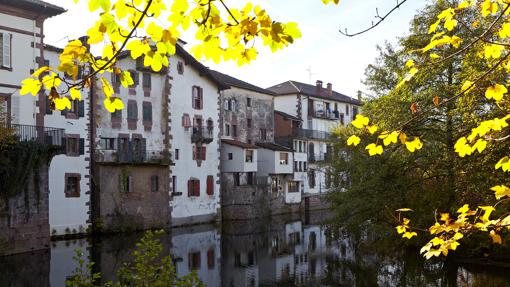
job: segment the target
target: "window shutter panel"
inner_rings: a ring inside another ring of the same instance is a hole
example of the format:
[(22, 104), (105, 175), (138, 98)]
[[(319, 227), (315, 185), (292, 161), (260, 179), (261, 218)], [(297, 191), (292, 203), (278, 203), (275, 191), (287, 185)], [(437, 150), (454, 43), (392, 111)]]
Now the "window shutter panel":
[(194, 108), (196, 108), (195, 103), (196, 90), (196, 86), (192, 86), (192, 108), (196, 109)]
[(201, 160), (205, 160), (204, 161), (206, 160), (206, 147), (204, 146), (202, 146), (201, 153)]
[(63, 147), (65, 152), (67, 152), (67, 144), (66, 137), (62, 137), (62, 147)]
[(213, 195), (214, 193), (214, 177), (212, 176), (208, 176), (207, 179), (207, 194), (209, 195)]
[(85, 106), (84, 100), (80, 100), (79, 102), (78, 100), (78, 116), (80, 117), (84, 117), (84, 107), (85, 109), (84, 104)]
[(198, 88), (199, 92), (200, 106), (200, 107), (198, 108), (203, 109), (203, 90), (202, 88)]
[(194, 182), (195, 186), (195, 196), (200, 196), (200, 182), (199, 180), (195, 180)]
[(11, 34), (7, 33), (8, 32), (3, 32), (2, 35), (2, 40), (3, 38), (2, 45), (3, 45), (2, 66), (9, 68), (11, 68)]
[(189, 180), (188, 181), (188, 197), (189, 197), (193, 196), (192, 192), (193, 186), (193, 181)]
[(84, 155), (85, 145), (85, 141), (84, 141), (85, 139), (84, 138), (80, 138), (79, 141), (79, 153), (80, 155)]
[(192, 159), (195, 160), (196, 160), (197, 153), (196, 155), (197, 152), (196, 147), (197, 146), (193, 146), (193, 154)]

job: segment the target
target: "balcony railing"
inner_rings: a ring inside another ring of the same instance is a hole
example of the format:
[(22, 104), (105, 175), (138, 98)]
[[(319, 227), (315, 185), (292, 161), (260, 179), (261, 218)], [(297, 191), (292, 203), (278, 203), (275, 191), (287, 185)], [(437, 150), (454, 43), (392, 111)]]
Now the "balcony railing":
[(209, 143), (213, 141), (214, 137), (213, 131), (214, 131), (212, 127), (200, 126), (193, 126), (192, 130), (191, 141), (194, 143), (201, 142), (205, 143)]
[(316, 162), (320, 162), (329, 161), (330, 159), (331, 158), (329, 153), (322, 153), (320, 154), (309, 154), (308, 159), (309, 162), (311, 163)]
[(326, 140), (330, 138), (331, 134), (331, 133), (323, 131), (313, 130), (304, 129), (300, 129), (295, 131), (296, 136), (303, 138), (312, 139), (322, 140)]
[(127, 150), (111, 149), (102, 149), (96, 150), (95, 159), (97, 162), (104, 163), (140, 164), (146, 163), (147, 164), (158, 164), (167, 165), (171, 164), (172, 159), (170, 153), (166, 151), (157, 150), (145, 150), (133, 148)]
[(1, 132), (11, 133), (16, 137), (19, 142), (34, 142), (54, 148), (61, 148), (63, 151), (64, 145), (64, 139), (65, 133), (64, 129), (40, 126), (27, 125), (15, 124), (4, 124), (5, 129)]
[(327, 111), (317, 110), (319, 111), (314, 111), (313, 116), (317, 118), (328, 119), (334, 120), (338, 120), (340, 117), (340, 115), (338, 111)]

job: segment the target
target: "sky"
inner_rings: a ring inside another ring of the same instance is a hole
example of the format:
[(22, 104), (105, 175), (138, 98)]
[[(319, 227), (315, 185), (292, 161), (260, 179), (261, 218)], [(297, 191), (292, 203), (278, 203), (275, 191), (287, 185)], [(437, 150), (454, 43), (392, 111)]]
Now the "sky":
[[(273, 53), (267, 48), (260, 48), (257, 60), (249, 64), (240, 67), (235, 63), (216, 63), (201, 61), (206, 66), (253, 84), (266, 88), (288, 80), (293, 80), (313, 84), (318, 80), (322, 80), (324, 84), (332, 83), (334, 90), (355, 98), (358, 90), (365, 92), (365, 88), (361, 82), (364, 77), (364, 69), (377, 58), (376, 45), (386, 42), (396, 43), (398, 37), (405, 36), (409, 29), (409, 23), (413, 15), (428, 2), (424, 0), (409, 0), (376, 28), (364, 34), (354, 37), (347, 37), (340, 34), (339, 29), (355, 32), (370, 26), (375, 19), (376, 7), (380, 15), (384, 15), (396, 4), (397, 0), (341, 0), (339, 5), (323, 5), (321, 0), (251, 0), (255, 4), (260, 4), (274, 20), (297, 22), (303, 35), (295, 43), (283, 50)], [(82, 0), (77, 4), (70, 0), (46, 0), (44, 1), (66, 8), (68, 12), (45, 21), (45, 42), (58, 47), (63, 47), (69, 39), (75, 39), (85, 34), (88, 28), (92, 26), (96, 18), (87, 11), (86, 0)], [(185, 34), (182, 38), (189, 43), (184, 47), (189, 51), (193, 42), (194, 34)], [(236, 5), (236, 0), (226, 0), (227, 5)]]

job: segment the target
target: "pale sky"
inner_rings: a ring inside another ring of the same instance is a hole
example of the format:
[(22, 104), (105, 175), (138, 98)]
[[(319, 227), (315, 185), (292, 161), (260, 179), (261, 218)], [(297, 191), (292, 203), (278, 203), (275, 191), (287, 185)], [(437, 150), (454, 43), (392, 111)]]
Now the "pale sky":
[[(333, 83), (333, 89), (355, 98), (357, 90), (366, 91), (361, 82), (364, 76), (364, 71), (368, 64), (373, 63), (377, 55), (376, 44), (383, 44), (385, 40), (395, 43), (397, 37), (405, 35), (409, 29), (409, 23), (413, 15), (428, 2), (424, 0), (409, 0), (385, 21), (372, 31), (352, 38), (343, 36), (337, 31), (341, 28), (353, 32), (369, 26), (374, 19), (376, 6), (381, 16), (395, 5), (396, 0), (341, 0), (340, 6), (324, 5), (320, 0), (251, 0), (263, 6), (274, 20), (297, 22), (303, 36), (289, 47), (273, 54), (268, 49), (260, 48), (257, 60), (248, 65), (239, 67), (234, 63), (222, 63), (218, 65), (212, 62), (202, 62), (206, 66), (240, 79), (265, 88), (289, 80), (293, 80), (310, 83), (309, 66), (312, 71), (311, 84), (320, 79), (325, 83)], [(94, 24), (94, 18), (88, 11), (83, 0), (78, 5), (70, 0), (44, 0), (65, 8), (69, 12), (45, 21), (46, 43), (60, 47), (64, 46), (69, 39), (74, 39), (85, 34), (87, 29)], [(184, 47), (189, 50), (193, 41), (193, 34), (181, 37), (190, 44)], [(226, 4), (235, 5), (237, 1), (231, 0)]]

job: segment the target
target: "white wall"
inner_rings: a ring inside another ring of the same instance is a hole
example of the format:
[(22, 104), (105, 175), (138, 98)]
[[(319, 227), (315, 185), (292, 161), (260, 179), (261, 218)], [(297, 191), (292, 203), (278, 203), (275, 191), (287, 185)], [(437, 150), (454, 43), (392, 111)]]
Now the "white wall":
[[(295, 94), (290, 95), (274, 96), (274, 106), (276, 111), (282, 111), (282, 112), (298, 117), (296, 108), (297, 104), (298, 103), (296, 94)], [(306, 115), (306, 112), (305, 114), (302, 115)]]
[[(182, 192), (178, 197), (174, 195), (171, 202), (172, 214), (172, 219), (182, 219), (205, 215), (215, 215), (220, 207), (219, 198), (219, 148), (219, 98), (218, 87), (211, 81), (190, 65), (184, 65), (184, 74), (178, 74), (177, 69), (178, 62), (186, 62), (180, 56), (174, 55), (170, 60), (170, 67), (169, 74), (173, 78), (169, 106), (171, 124), (172, 150), (179, 149), (179, 160), (175, 160), (175, 165), (171, 169), (171, 176), (177, 176), (177, 187), (173, 192)], [(214, 126), (214, 137), (212, 142), (204, 145), (206, 149), (206, 160), (201, 162), (200, 166), (192, 159), (193, 147), (191, 140), (192, 127), (186, 131), (182, 125), (182, 117), (184, 113), (188, 113), (192, 124), (194, 115), (201, 115), (205, 124), (209, 118), (213, 120)], [(192, 109), (192, 88), (195, 84), (203, 88), (203, 97), (204, 101), (202, 110)], [(196, 178), (200, 180), (200, 197), (187, 197), (187, 183), (190, 178)], [(214, 176), (214, 195), (206, 195), (206, 179), (210, 175)]]
[[(245, 162), (246, 152), (248, 150), (237, 146), (230, 145), (222, 142), (221, 149), (222, 149), (221, 156), (222, 154), (221, 162), (222, 172), (257, 172), (257, 159), (258, 149), (248, 149), (253, 151), (253, 162)], [(231, 152), (233, 156), (232, 160), (229, 160), (228, 155)]]
[[(81, 139), (85, 139), (85, 149), (83, 155), (75, 156), (69, 156), (62, 154), (55, 156), (52, 160), (49, 169), (49, 210), (50, 234), (55, 235), (61, 235), (71, 233), (84, 233), (89, 225), (86, 221), (90, 218), (88, 214), (89, 209), (88, 202), (90, 202), (89, 172), (90, 154), (90, 142), (88, 142), (89, 104), (90, 97), (88, 88), (82, 91), (82, 98), (84, 105), (84, 116), (77, 119), (73, 119), (67, 118), (61, 114), (61, 111), (56, 110), (49, 114), (45, 114), (45, 125), (51, 127), (61, 128), (65, 129), (65, 134), (79, 134)], [(75, 173), (81, 175), (80, 184), (80, 197), (66, 197), (65, 192), (65, 173)], [(55, 68), (59, 63), (58, 57), (60, 53), (45, 50), (45, 58), (50, 61), (50, 65)]]

